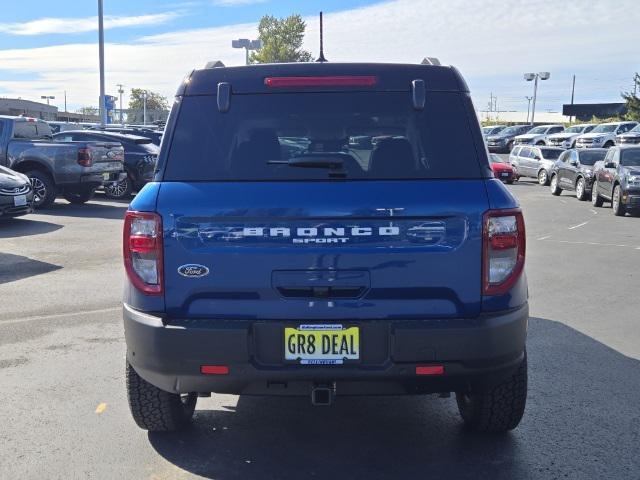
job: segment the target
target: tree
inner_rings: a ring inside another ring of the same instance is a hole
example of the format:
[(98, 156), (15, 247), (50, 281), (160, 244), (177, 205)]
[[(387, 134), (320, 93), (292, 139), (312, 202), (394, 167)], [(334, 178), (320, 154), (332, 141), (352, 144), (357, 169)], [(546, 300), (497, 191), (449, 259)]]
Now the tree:
[(267, 15), (260, 20), (258, 28), (260, 41), (261, 39), (263, 43), (263, 47), (259, 51), (251, 53), (250, 60), (251, 63), (275, 63), (298, 62), (307, 62), (312, 61), (312, 56), (310, 52), (302, 49), (302, 45), (306, 28), (306, 24), (300, 15), (292, 15), (288, 17), (279, 19), (273, 16)]
[(629, 120), (640, 121), (640, 97), (638, 97), (638, 86), (640, 86), (640, 75), (636, 72), (634, 76), (634, 83), (635, 87), (633, 92), (623, 92), (622, 95), (626, 102), (627, 111), (626, 118)]
[(94, 116), (98, 115), (99, 111), (100, 110), (96, 107), (90, 106), (84, 106), (86, 107), (81, 107), (75, 112), (86, 116)]
[(169, 104), (167, 98), (158, 93), (147, 90), (132, 87), (129, 99), (129, 111), (127, 117), (127, 123), (139, 123), (143, 122), (144, 101), (144, 92), (147, 96), (146, 102), (147, 118), (147, 122), (152, 122), (158, 120), (164, 120), (169, 109)]

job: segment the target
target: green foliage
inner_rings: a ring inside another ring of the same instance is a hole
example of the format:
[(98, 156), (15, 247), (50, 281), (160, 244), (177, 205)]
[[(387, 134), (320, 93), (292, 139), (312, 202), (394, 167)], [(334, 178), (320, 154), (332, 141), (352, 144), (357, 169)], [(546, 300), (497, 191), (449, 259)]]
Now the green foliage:
[(263, 43), (263, 48), (256, 52), (252, 52), (250, 58), (250, 63), (275, 63), (298, 62), (307, 62), (312, 61), (312, 57), (311, 53), (302, 49), (302, 45), (306, 28), (306, 24), (300, 15), (292, 15), (288, 17), (279, 19), (273, 16), (267, 15), (261, 18), (258, 28), (259, 36)]
[(99, 114), (99, 110), (98, 107), (88, 106), (84, 106), (86, 107), (81, 107), (75, 112), (87, 116), (95, 116)]
[[(158, 93), (147, 90), (147, 111), (158, 110), (169, 110), (169, 104), (167, 98)], [(129, 110), (142, 110), (144, 101), (143, 98), (145, 90), (137, 88), (132, 88), (129, 100)]]
[[(625, 117), (628, 120), (636, 121), (640, 121), (640, 97), (638, 97), (637, 90), (633, 92), (623, 92), (622, 95), (623, 98), (626, 102), (627, 109), (628, 111)], [(636, 72), (634, 76), (634, 83), (636, 86), (640, 86), (640, 75)]]

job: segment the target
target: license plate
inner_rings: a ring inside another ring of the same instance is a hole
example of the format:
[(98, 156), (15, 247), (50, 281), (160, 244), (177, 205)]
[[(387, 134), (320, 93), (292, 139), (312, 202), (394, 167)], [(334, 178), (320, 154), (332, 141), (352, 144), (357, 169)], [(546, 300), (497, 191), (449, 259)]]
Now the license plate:
[(111, 174), (107, 172), (105, 173), (103, 173), (103, 180), (106, 181), (110, 180), (110, 178)]
[(504, 172), (500, 174), (502, 175), (500, 176), (504, 177), (508, 177), (509, 175), (509, 173)]
[(314, 365), (336, 365), (343, 364), (345, 360), (359, 360), (359, 327), (349, 327), (345, 328), (341, 325), (301, 325), (296, 328), (292, 327), (285, 327), (284, 332), (285, 361), (297, 361), (301, 364)]
[(27, 204), (27, 199), (26, 195), (18, 195), (14, 197), (14, 206), (26, 206)]

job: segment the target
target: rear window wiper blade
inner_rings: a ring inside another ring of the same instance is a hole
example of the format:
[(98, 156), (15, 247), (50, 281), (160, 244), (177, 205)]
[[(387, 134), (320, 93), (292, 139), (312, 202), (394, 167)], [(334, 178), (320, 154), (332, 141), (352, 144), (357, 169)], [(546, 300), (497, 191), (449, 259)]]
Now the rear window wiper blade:
[(345, 157), (352, 158), (348, 154), (339, 152), (331, 153), (317, 152), (319, 153), (308, 153), (294, 156), (286, 160), (272, 160), (267, 162), (270, 164), (286, 164), (293, 167), (310, 168), (324, 168), (332, 170), (342, 170), (345, 162)]

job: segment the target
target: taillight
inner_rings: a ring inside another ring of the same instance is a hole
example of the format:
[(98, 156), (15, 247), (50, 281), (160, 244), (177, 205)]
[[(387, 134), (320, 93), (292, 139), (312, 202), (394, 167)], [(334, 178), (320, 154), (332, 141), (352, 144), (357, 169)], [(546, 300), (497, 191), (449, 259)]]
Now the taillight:
[(161, 295), (163, 291), (163, 257), (162, 224), (161, 218), (157, 213), (127, 211), (125, 217), (123, 236), (123, 253), (126, 272), (130, 280), (137, 289), (148, 295)]
[(505, 294), (519, 278), (524, 268), (526, 243), (524, 219), (522, 213), (519, 209), (511, 209), (507, 210), (491, 210), (484, 214), (483, 229), (483, 295), (498, 295)]
[(280, 77), (269, 77), (265, 78), (264, 83), (269, 88), (312, 87), (371, 87), (376, 85), (377, 81), (377, 76), (365, 75), (363, 76), (316, 76)]
[(78, 150), (77, 163), (82, 166), (88, 167), (92, 165), (92, 154), (90, 149), (88, 148), (79, 148)]

